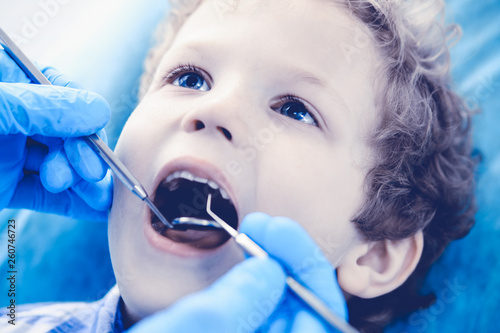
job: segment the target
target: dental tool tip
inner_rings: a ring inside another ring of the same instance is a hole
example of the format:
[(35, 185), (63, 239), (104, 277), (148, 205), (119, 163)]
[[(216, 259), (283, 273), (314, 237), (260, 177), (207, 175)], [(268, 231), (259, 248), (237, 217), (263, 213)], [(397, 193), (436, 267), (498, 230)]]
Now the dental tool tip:
[(214, 219), (214, 221), (218, 223), (231, 237), (236, 238), (239, 234), (238, 232), (223, 220), (218, 216), (211, 210), (211, 194), (208, 194), (206, 209), (207, 213)]
[(173, 228), (173, 226), (163, 215), (150, 199), (149, 197), (146, 197), (143, 199), (153, 212), (163, 224), (169, 228)]

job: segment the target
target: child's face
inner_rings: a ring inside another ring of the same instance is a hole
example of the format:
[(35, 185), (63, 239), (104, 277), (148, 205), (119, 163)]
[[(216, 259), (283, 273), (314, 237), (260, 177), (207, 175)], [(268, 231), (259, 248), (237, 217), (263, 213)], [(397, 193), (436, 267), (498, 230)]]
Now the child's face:
[[(363, 202), (363, 184), (372, 154), (366, 141), (375, 123), (375, 94), (373, 89), (375, 56), (372, 45), (365, 39), (358, 50), (361, 25), (342, 10), (324, 1), (263, 1), (240, 1), (236, 10), (219, 5), (220, 1), (205, 1), (186, 22), (163, 59), (155, 76), (156, 82), (125, 125), (116, 150), (118, 156), (158, 202), (160, 195), (157, 191), (160, 182), (175, 171), (186, 170), (197, 176), (213, 180), (228, 193), (236, 209), (239, 223), (247, 213), (259, 211), (274, 215), (283, 215), (298, 221), (316, 240), (334, 266), (338, 266), (353, 245), (362, 241), (351, 219)], [(130, 317), (136, 319), (163, 308), (183, 295), (205, 287), (243, 258), (241, 251), (231, 240), (219, 245), (220, 235), (207, 235), (206, 239), (198, 240), (204, 232), (168, 234), (170, 239), (159, 234), (153, 229), (149, 208), (115, 180), (115, 195), (109, 223), (110, 248), (117, 280)], [(197, 204), (196, 185), (181, 180), (187, 194), (172, 195), (161, 208), (167, 215), (179, 211), (179, 201), (168, 207), (175, 198), (192, 207)], [(349, 54), (345, 49), (358, 51)]]

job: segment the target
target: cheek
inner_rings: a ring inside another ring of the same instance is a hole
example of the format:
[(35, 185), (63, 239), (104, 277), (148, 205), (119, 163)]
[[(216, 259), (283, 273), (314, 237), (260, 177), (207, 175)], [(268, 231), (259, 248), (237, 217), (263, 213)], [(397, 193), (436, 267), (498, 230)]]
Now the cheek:
[[(149, 192), (150, 179), (154, 170), (152, 170), (153, 161), (156, 157), (157, 149), (165, 134), (161, 131), (162, 125), (160, 121), (156, 121), (156, 117), (152, 117), (142, 110), (147, 109), (138, 107), (129, 118), (122, 131), (115, 149), (116, 156), (141, 183)], [(116, 190), (127, 190), (114, 187)], [(116, 179), (115, 185), (120, 180)]]
[(308, 145), (308, 149), (299, 145), (293, 145), (294, 149), (289, 145), (280, 149), (276, 148), (275, 154), (270, 153), (260, 158), (258, 190), (258, 207), (272, 215), (286, 216), (300, 223), (316, 241), (332, 264), (336, 265), (353, 243), (359, 236), (351, 219), (356, 213), (362, 203), (363, 195), (362, 189), (364, 178), (363, 172), (352, 165), (349, 149), (333, 149), (318, 145)]
[(108, 234), (111, 257), (115, 270), (131, 255), (127, 253), (130, 247), (126, 246), (137, 239), (134, 237), (139, 231), (141, 217), (140, 200), (131, 194), (125, 186), (121, 184), (119, 180), (114, 178), (114, 191), (113, 204), (109, 215), (108, 226)]
[[(134, 168), (134, 157), (141, 151), (139, 148), (142, 144), (147, 143), (148, 136), (144, 135), (143, 125), (141, 119), (134, 112), (127, 121), (121, 133), (118, 141), (114, 150), (115, 153), (119, 160), (127, 166), (127, 168)], [(132, 172), (134, 170), (129, 170)]]
[[(119, 272), (126, 268), (127, 262), (135, 258), (132, 248), (139, 242), (138, 235), (142, 234), (142, 223), (145, 207), (139, 198), (132, 194), (121, 182), (115, 175), (113, 181), (114, 186), (113, 201), (108, 221), (108, 232), (110, 251), (115, 272)], [(151, 155), (151, 144), (148, 140), (149, 136), (144, 135), (144, 124), (140, 113), (136, 110), (129, 118), (123, 129), (115, 149), (116, 156), (141, 183), (142, 185), (147, 187), (147, 177), (150, 172), (149, 168), (150, 162), (148, 159)]]

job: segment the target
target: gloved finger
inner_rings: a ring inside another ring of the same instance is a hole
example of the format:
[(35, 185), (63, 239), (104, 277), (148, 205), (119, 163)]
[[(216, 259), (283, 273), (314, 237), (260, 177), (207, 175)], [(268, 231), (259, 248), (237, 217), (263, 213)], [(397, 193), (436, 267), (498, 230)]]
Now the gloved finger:
[(30, 83), (30, 80), (19, 67), (10, 57), (3, 48), (0, 52), (0, 82), (5, 82), (12, 83), (16, 82), (25, 83)]
[(71, 88), (78, 89), (82, 89), (82, 87), (77, 83), (71, 80), (66, 76), (58, 72), (55, 68), (48, 66), (44, 66), (38, 63), (36, 63), (37, 67), (39, 67), (41, 71), (48, 80), (54, 85)]
[(10, 136), (0, 136), (0, 157), (2, 160), (0, 164), (0, 184), (0, 209), (6, 208), (13, 194), (18, 182), (22, 179), (23, 175), (22, 167), (25, 162), (27, 152), (25, 148), (25, 137), (22, 135), (14, 135)]
[(106, 131), (103, 129), (100, 130), (96, 133), (107, 146), (108, 144), (108, 139)]
[[(31, 83), (30, 79), (29, 79), (19, 67), (4, 50), (0, 50), (0, 81), (5, 82), (16, 83), (14, 82), (23, 83)], [(67, 77), (61, 74), (55, 69), (52, 67), (44, 66), (36, 62), (35, 64), (49, 81), (54, 85), (78, 89), (82, 88), (81, 86)]]
[(73, 191), (85, 201), (88, 205), (96, 210), (101, 211), (107, 211), (111, 207), (112, 199), (112, 179), (111, 172), (109, 168), (103, 179), (97, 182), (89, 182), (82, 179), (74, 184), (72, 187)]
[(327, 333), (328, 332), (332, 332), (331, 328), (326, 325), (322, 320), (318, 320), (318, 318), (308, 311), (302, 310), (298, 310), (295, 314), (293, 322), (291, 324), (291, 328), (286, 331), (291, 333), (314, 332), (319, 333), (323, 332)]
[(80, 178), (70, 165), (67, 157), (63, 149), (63, 143), (61, 140), (59, 143), (51, 146), (48, 153), (40, 167), (40, 179), (45, 189), (52, 193), (58, 193), (68, 189)]
[(279, 311), (275, 311), (271, 316), (265, 325), (261, 329), (262, 332), (271, 333), (294, 332), (298, 333), (305, 332), (338, 332), (334, 329), (327, 322), (320, 318), (312, 311), (303, 305), (305, 304), (293, 294), (287, 293), (283, 301), (284, 304), (280, 306)]
[(28, 171), (39, 172), (41, 166), (49, 151), (49, 148), (45, 145), (35, 140), (31, 137), (26, 138), (26, 147), (27, 151), (26, 158), (23, 169), (24, 171)]
[[(24, 73), (15, 62), (6, 52), (5, 50), (0, 50), (0, 82), (21, 83), (31, 83), (30, 79)], [(78, 89), (83, 89), (80, 85), (75, 82), (71, 80), (66, 76), (60, 73), (54, 68), (49, 66), (45, 66), (40, 64), (35, 61), (34, 63), (39, 69), (46, 78), (54, 85), (71, 88)]]
[(324, 269), (330, 275), (333, 270), (332, 266), (322, 253), (319, 247), (301, 226), (297, 222), (285, 217), (271, 217), (263, 213), (253, 213), (248, 215), (243, 219), (240, 231), (248, 235), (266, 249), (269, 253), (283, 261), (291, 271), (291, 273), (299, 277), (303, 274), (307, 274), (307, 271), (313, 269)]
[(278, 333), (287, 332), (292, 333), (313, 332), (317, 333), (328, 332), (338, 332), (330, 327), (325, 322), (318, 318), (310, 312), (296, 306), (296, 310), (292, 312), (285, 312), (281, 311), (272, 315), (272, 319), (269, 320), (269, 324), (261, 331), (268, 333)]
[(56, 148), (60, 150), (63, 146), (63, 139), (55, 137), (48, 137), (40, 135), (34, 135), (29, 137), (25, 137), (26, 145), (28, 152), (23, 170), (26, 171), (33, 171), (39, 173), (41, 165), (47, 158), (48, 153), (55, 150)]
[[(83, 138), (69, 138), (65, 140), (64, 147), (65, 152), (72, 167), (80, 177), (90, 182), (96, 182), (104, 178), (108, 169), (108, 166), (102, 159), (87, 143)], [(101, 130), (98, 134), (106, 143), (107, 138), (104, 130)]]
[[(65, 141), (64, 148), (69, 161), (74, 170), (78, 173), (79, 176), (90, 182), (96, 182), (104, 178), (109, 167), (95, 151), (81, 138), (70, 138)], [(107, 137), (104, 131), (102, 129), (98, 134), (103, 140), (107, 144)]]
[(253, 332), (264, 323), (279, 303), (284, 291), (284, 273), (280, 265), (270, 258), (250, 258), (237, 265), (207, 289), (190, 295), (184, 298), (165, 310), (145, 319), (132, 327), (131, 332), (196, 332)]
[(35, 141), (39, 143), (48, 147), (55, 143), (59, 143), (62, 142), (63, 139), (59, 137), (49, 137), (41, 135), (35, 134), (35, 135), (28, 137)]
[(36, 134), (57, 137), (75, 137), (93, 134), (105, 126), (110, 116), (110, 108), (106, 101), (97, 94), (87, 91), (62, 87), (12, 83), (0, 83), (0, 130), (0, 134), (13, 134), (20, 133), (30, 136)]
[(70, 189), (56, 194), (48, 192), (41, 183), (39, 176), (32, 174), (24, 177), (19, 183), (8, 205), (9, 208), (18, 209), (28, 209), (43, 212), (67, 216), (80, 219), (99, 221), (107, 221), (108, 211), (97, 211), (88, 205), (75, 193)]
[(271, 217), (262, 213), (253, 213), (248, 215), (243, 219), (240, 231), (247, 234), (251, 238), (263, 247), (270, 254), (284, 263), (290, 270), (290, 274), (306, 285), (333, 309), (338, 313), (344, 317), (347, 315), (345, 304), (341, 290), (336, 280), (334, 269), (321, 251), (319, 247), (303, 228), (297, 222), (285, 217)]

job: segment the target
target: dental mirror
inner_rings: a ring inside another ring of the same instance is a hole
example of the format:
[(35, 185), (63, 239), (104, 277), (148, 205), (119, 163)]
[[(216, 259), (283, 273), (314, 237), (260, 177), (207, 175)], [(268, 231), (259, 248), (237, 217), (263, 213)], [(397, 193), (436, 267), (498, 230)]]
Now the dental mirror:
[(191, 217), (180, 217), (173, 219), (172, 224), (175, 230), (199, 229), (210, 228), (218, 229), (222, 229), (220, 225), (216, 222), (212, 220), (208, 220)]

